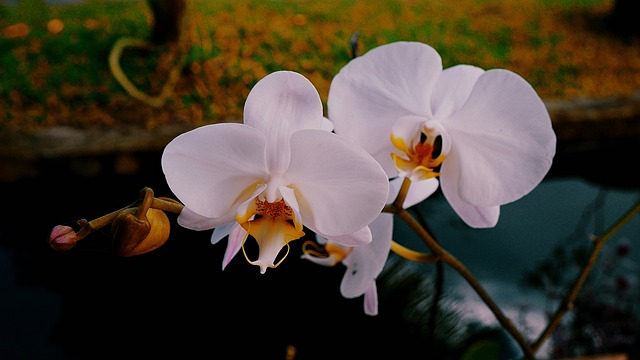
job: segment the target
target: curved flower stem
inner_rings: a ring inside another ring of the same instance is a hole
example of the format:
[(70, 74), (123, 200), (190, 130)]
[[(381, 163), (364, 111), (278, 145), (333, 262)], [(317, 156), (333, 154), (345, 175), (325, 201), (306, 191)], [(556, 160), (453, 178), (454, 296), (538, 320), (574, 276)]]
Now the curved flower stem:
[(417, 262), (428, 262), (432, 263), (435, 262), (439, 262), (440, 258), (431, 254), (427, 254), (418, 252), (407, 248), (401, 245), (394, 241), (392, 241), (391, 246), (391, 250), (398, 255), (406, 259)]
[(82, 228), (77, 232), (78, 242), (93, 232), (102, 228), (112, 223), (119, 213), (124, 210), (132, 207), (136, 205), (137, 201), (133, 203), (120, 209), (110, 213), (102, 216), (91, 221), (84, 219), (78, 220), (77, 224)]
[(139, 204), (137, 212), (137, 218), (141, 221), (146, 218), (146, 214), (149, 209), (154, 197), (154, 193), (152, 189), (148, 187), (144, 187), (140, 192), (139, 199)]
[(640, 200), (638, 200), (630, 210), (626, 213), (612, 226), (603, 234), (594, 239), (595, 243), (586, 264), (576, 279), (569, 292), (563, 300), (545, 330), (541, 333), (539, 337), (532, 345), (532, 350), (537, 351), (543, 343), (553, 332), (557, 327), (561, 319), (568, 311), (572, 310), (574, 306), (574, 302), (588, 275), (594, 266), (603, 246), (611, 237), (615, 233), (634, 216), (640, 212)]
[(161, 197), (159, 198), (153, 198), (151, 205), (151, 208), (157, 209), (170, 212), (179, 214), (185, 206), (173, 198)]
[(408, 193), (411, 182), (411, 180), (410, 179), (405, 177), (402, 184), (398, 194), (394, 202), (395, 206), (400, 209), (404, 209), (404, 202)]
[(467, 282), (489, 308), (497, 319), (501, 326), (516, 340), (527, 359), (534, 359), (534, 352), (526, 340), (513, 324), (510, 319), (506, 317), (488, 293), (482, 286), (468, 269), (456, 258), (441, 247), (433, 238), (418, 222), (412, 215), (405, 210), (396, 208), (394, 213), (408, 225), (425, 243), (433, 253), (436, 256), (440, 257), (442, 261), (458, 272)]
[(396, 215), (406, 223), (427, 246), (431, 251), (434, 256), (451, 267), (461, 275), (489, 308), (497, 319), (501, 326), (516, 340), (527, 359), (534, 359), (534, 352), (527, 341), (508, 318), (504, 314), (487, 292), (468, 269), (456, 258), (445, 250), (440, 245), (422, 225), (408, 212), (404, 209), (403, 205), (408, 192), (411, 181), (409, 178), (404, 178), (401, 188), (393, 204), (388, 204), (383, 208), (383, 212), (391, 213)]
[(146, 210), (140, 213), (145, 215), (148, 208), (152, 208), (175, 213), (180, 213), (185, 206), (178, 201), (171, 198), (163, 197), (157, 198), (153, 197), (153, 189), (146, 187), (140, 191), (139, 199), (136, 201), (120, 209), (90, 221), (83, 219), (77, 221), (77, 224), (82, 228), (77, 232), (78, 241), (86, 237), (95, 231), (100, 229), (112, 223), (121, 211), (137, 206), (142, 204), (145, 209)]
[[(391, 248), (396, 254), (410, 260), (418, 262), (435, 262), (440, 260), (440, 258), (431, 254), (425, 254), (407, 248), (392, 240)], [(408, 192), (411, 180), (405, 177), (402, 184), (397, 197), (393, 204), (386, 205), (382, 212), (396, 213), (398, 208), (402, 208), (401, 204), (403, 204)]]

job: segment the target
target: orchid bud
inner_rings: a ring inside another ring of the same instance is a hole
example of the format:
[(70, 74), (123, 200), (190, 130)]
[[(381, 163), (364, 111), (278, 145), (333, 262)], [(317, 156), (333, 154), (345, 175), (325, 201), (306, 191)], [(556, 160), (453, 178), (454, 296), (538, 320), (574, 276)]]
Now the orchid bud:
[(118, 256), (128, 257), (142, 254), (153, 250), (161, 246), (168, 240), (170, 227), (169, 219), (163, 211), (151, 208), (147, 210), (146, 214), (140, 215), (139, 213), (140, 209), (136, 207), (124, 210), (117, 216), (112, 225), (111, 229), (113, 236), (113, 245)]
[(68, 226), (60, 225), (56, 225), (51, 231), (49, 235), (49, 243), (51, 247), (55, 250), (60, 251), (66, 251), (72, 249), (76, 244), (78, 240), (78, 236), (74, 229)]

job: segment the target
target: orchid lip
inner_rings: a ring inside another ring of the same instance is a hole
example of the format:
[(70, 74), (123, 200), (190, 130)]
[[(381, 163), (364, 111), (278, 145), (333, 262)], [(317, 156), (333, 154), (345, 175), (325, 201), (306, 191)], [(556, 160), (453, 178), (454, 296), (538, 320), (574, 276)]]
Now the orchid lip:
[[(305, 235), (302, 225), (296, 218), (294, 210), (282, 199), (274, 202), (270, 202), (265, 199), (262, 201), (258, 195), (248, 201), (243, 209), (243, 213), (239, 212), (235, 215), (239, 225), (244, 228), (247, 233), (242, 243), (242, 250), (248, 262), (261, 268), (261, 273), (265, 273), (268, 267), (275, 268), (285, 259), (289, 252), (289, 242), (300, 238)], [(245, 242), (250, 234), (260, 248), (257, 260), (250, 260), (245, 248)], [(283, 247), (287, 247), (286, 252), (283, 256), (279, 256)]]

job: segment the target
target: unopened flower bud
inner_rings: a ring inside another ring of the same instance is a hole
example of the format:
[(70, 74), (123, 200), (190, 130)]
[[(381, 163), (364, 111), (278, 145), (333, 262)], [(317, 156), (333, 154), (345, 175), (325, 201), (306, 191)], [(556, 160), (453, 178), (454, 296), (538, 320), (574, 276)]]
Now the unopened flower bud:
[(116, 218), (112, 225), (113, 241), (113, 245), (117, 255), (125, 257), (139, 255), (153, 250), (161, 246), (168, 240), (170, 225), (169, 219), (163, 211), (156, 209), (148, 209), (144, 217), (138, 214), (140, 208), (131, 208), (122, 211)]
[(66, 251), (72, 249), (76, 244), (78, 240), (78, 236), (74, 229), (68, 226), (60, 225), (56, 225), (51, 231), (49, 235), (49, 243), (51, 247), (55, 250), (62, 251)]

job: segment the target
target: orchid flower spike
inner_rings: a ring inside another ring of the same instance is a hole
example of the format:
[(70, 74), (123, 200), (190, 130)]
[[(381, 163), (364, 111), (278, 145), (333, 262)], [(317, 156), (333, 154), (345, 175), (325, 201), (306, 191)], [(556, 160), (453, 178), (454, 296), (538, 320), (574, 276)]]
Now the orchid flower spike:
[(377, 276), (381, 273), (387, 260), (391, 245), (393, 215), (386, 213), (381, 213), (369, 226), (373, 237), (371, 243), (355, 247), (343, 246), (331, 239), (317, 236), (317, 243), (324, 246), (324, 251), (318, 251), (314, 248), (304, 246), (302, 258), (324, 266), (334, 266), (340, 263), (346, 266), (346, 271), (340, 286), (340, 292), (344, 298), (354, 298), (364, 295), (364, 313), (373, 316), (378, 315), (378, 302), (376, 280)]
[(556, 146), (556, 138), (549, 115), (544, 103), (527, 81), (515, 73), (504, 69), (485, 70), (469, 65), (459, 65), (443, 70), (441, 58), (433, 48), (420, 42), (397, 42), (380, 46), (352, 60), (342, 68), (332, 81), (328, 97), (328, 118), (333, 121), (335, 133), (350, 139), (373, 155), (381, 164), (390, 178), (410, 178), (413, 185), (418, 182), (439, 180), (441, 189), (448, 202), (465, 223), (474, 228), (486, 228), (496, 226), (501, 206), (524, 196), (539, 184), (550, 169)]
[[(229, 234), (229, 243), (223, 266), (243, 246), (250, 235), (258, 245), (259, 255), (252, 261), (245, 251), (245, 256), (250, 263), (259, 266), (262, 274), (269, 267), (276, 267), (287, 255), (290, 242), (304, 236), (303, 226), (326, 237), (333, 237), (344, 245), (353, 246), (371, 243), (371, 231), (362, 231), (383, 210), (389, 189), (388, 178), (379, 163), (365, 151), (346, 139), (331, 132), (331, 128), (323, 114), (323, 106), (317, 90), (303, 75), (289, 71), (278, 71), (267, 76), (258, 82), (249, 93), (244, 109), (244, 124), (222, 123), (203, 126), (177, 136), (165, 148), (162, 158), (162, 166), (168, 185), (177, 198), (185, 205), (177, 220), (178, 224), (188, 229), (205, 230), (216, 228), (212, 237), (213, 244)], [(285, 246), (287, 253), (279, 255)]]

